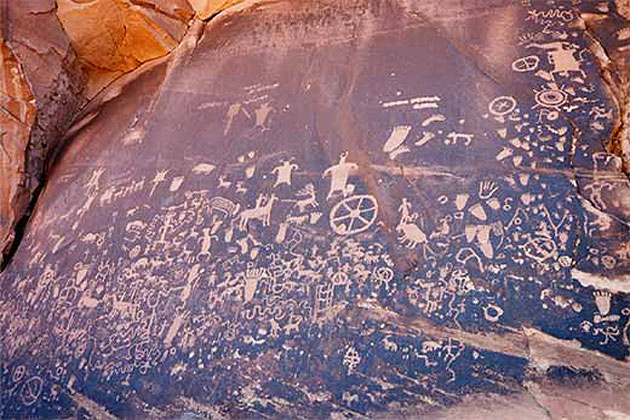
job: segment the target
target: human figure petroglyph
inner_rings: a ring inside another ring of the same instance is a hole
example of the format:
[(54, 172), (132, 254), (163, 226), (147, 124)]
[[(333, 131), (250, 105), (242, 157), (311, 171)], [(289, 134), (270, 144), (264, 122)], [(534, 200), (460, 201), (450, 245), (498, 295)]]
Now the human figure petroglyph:
[(394, 272), (391, 268), (387, 267), (376, 267), (371, 273), (376, 284), (378, 288), (384, 287), (388, 291), (390, 288), (390, 283), (394, 277)]
[(323, 176), (325, 177), (330, 175), (331, 179), (330, 188), (326, 199), (330, 199), (335, 193), (342, 193), (344, 197), (346, 197), (354, 192), (354, 185), (348, 183), (348, 179), (352, 171), (358, 169), (358, 164), (345, 162), (348, 156), (348, 152), (344, 152), (340, 155), (338, 164), (330, 167), (324, 171)]
[(93, 171), (90, 178), (86, 184), (85, 185), (88, 195), (92, 194), (93, 193), (97, 190), (98, 190), (100, 179), (102, 175), (105, 171), (105, 168), (98, 168)]
[(289, 161), (284, 160), (281, 165), (277, 166), (272, 170), (272, 174), (276, 174), (276, 180), (274, 184), (274, 188), (281, 185), (285, 184), (290, 186), (291, 184), (292, 172), (300, 167), (296, 164), (294, 164)]
[(578, 51), (578, 46), (569, 42), (563, 41), (553, 41), (555, 42), (541, 43), (530, 43), (526, 48), (538, 48), (547, 51), (547, 56), (549, 63), (552, 67), (550, 73), (552, 77), (556, 74), (563, 76), (568, 76), (572, 72), (580, 73), (581, 77), (587, 77), (581, 67), (581, 61), (576, 58), (575, 55)]
[(350, 346), (346, 351), (343, 358), (343, 365), (347, 367), (348, 371), (348, 375), (352, 375), (358, 366), (361, 361), (361, 358), (358, 352), (354, 346)]
[(402, 234), (397, 238), (402, 244), (408, 248), (412, 249), (421, 244), (427, 244), (427, 235), (415, 223), (419, 216), (418, 213), (411, 214), (411, 205), (405, 197), (397, 210), (401, 213), (400, 220), (396, 228), (397, 233), (398, 232)]
[(158, 170), (156, 174), (151, 182), (153, 185), (150, 191), (149, 197), (150, 195), (151, 197), (154, 193), (159, 184), (165, 181), (167, 175), (170, 170), (169, 169), (165, 169), (163, 170)]
[(211, 241), (220, 239), (215, 233), (222, 224), (222, 221), (214, 224), (212, 228), (202, 228), (202, 237), (198, 239), (201, 248), (197, 257), (198, 259), (202, 257), (211, 257)]
[(455, 381), (456, 377), (456, 373), (451, 367), (454, 362), (461, 356), (465, 348), (465, 344), (461, 342), (456, 342), (457, 346), (453, 344), (454, 339), (450, 338), (448, 340), (448, 344), (444, 346), (441, 355), (446, 363), (446, 370), (451, 374), (451, 378), (446, 382), (451, 382)]
[(618, 326), (608, 326), (606, 327), (599, 327), (593, 328), (593, 336), (597, 336), (601, 334), (604, 337), (603, 340), (598, 343), (603, 346), (608, 345), (609, 341), (616, 342), (617, 338), (621, 333)]
[(264, 131), (270, 129), (266, 123), (271, 112), (275, 110), (272, 106), (271, 107), (267, 101), (254, 110), (255, 117), (255, 128), (259, 128)]

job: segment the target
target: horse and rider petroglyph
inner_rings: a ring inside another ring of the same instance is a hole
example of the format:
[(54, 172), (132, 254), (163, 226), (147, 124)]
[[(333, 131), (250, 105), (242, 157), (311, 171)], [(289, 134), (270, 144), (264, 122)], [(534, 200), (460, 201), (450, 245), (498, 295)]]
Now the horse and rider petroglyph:
[(397, 238), (401, 243), (408, 248), (413, 249), (418, 245), (427, 243), (427, 235), (414, 223), (418, 217), (418, 212), (411, 214), (410, 211), (411, 206), (405, 197), (398, 209), (401, 213), (401, 218), (399, 223), (396, 228), (397, 233), (398, 232), (402, 234)]

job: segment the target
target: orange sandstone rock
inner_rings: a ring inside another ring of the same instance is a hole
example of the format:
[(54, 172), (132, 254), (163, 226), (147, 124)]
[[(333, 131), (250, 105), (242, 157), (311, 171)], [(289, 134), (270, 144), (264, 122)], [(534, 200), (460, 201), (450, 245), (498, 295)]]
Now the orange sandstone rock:
[(7, 1), (0, 11), (0, 43), (1, 47), (0, 84), (0, 132), (2, 149), (0, 155), (0, 266), (14, 243), (15, 228), (27, 211), (33, 195), (40, 184), (48, 161), (59, 145), (64, 132), (83, 102), (81, 93), (84, 83), (83, 74), (68, 40), (55, 14), (56, 4), (54, 0), (38, 0), (34, 1)]
[(188, 0), (188, 1), (195, 11), (197, 15), (200, 19), (207, 19), (211, 17), (215, 14), (229, 7), (242, 2), (244, 0)]
[(185, 0), (168, 1), (164, 0), (93, 0), (89, 1), (57, 0), (57, 14), (81, 61), (88, 71), (90, 80), (88, 87), (87, 96), (91, 96), (118, 76), (134, 69), (143, 62), (165, 55), (175, 47), (186, 32), (188, 22), (194, 13)]
[(22, 189), (25, 182), (26, 161), (25, 157), (32, 126), (35, 120), (36, 110), (34, 97), (22, 72), (18, 61), (6, 42), (2, 39), (0, 47), (0, 106), (2, 110), (0, 116), (0, 249), (7, 248), (14, 239), (14, 232), (13, 227), (28, 204), (28, 200)]

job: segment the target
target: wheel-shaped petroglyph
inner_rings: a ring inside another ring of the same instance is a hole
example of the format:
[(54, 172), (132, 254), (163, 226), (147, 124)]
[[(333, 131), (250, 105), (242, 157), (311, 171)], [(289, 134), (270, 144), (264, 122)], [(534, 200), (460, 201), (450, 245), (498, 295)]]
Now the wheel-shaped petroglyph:
[(536, 93), (535, 97), (536, 103), (540, 106), (551, 108), (559, 107), (565, 103), (567, 99), (567, 94), (559, 89), (546, 89), (540, 91)]
[(513, 97), (509, 96), (498, 96), (491, 101), (488, 107), (491, 114), (498, 117), (507, 115), (514, 111), (517, 106), (517, 102)]
[(512, 70), (519, 72), (527, 72), (532, 71), (537, 69), (540, 61), (539, 57), (535, 55), (531, 55), (529, 56), (523, 57), (516, 60), (512, 63)]
[(331, 227), (336, 234), (347, 235), (364, 231), (370, 227), (375, 222), (378, 215), (378, 205), (376, 199), (370, 195), (357, 195), (343, 200), (334, 206), (330, 213), (330, 223)]

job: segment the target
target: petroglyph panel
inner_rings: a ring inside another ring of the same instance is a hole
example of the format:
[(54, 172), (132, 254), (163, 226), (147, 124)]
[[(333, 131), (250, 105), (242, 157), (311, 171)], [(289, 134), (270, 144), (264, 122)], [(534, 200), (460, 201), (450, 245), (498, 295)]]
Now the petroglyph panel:
[[(1, 280), (2, 404), (7, 415), (64, 416), (86, 411), (92, 415), (145, 416), (190, 412), (249, 417), (325, 417), (427, 412), (454, 406), (475, 395), (518, 394), (539, 381), (553, 381), (571, 374), (581, 380), (606, 376), (628, 381), (624, 361), (629, 352), (630, 298), (630, 248), (626, 199), (630, 189), (618, 158), (605, 148), (619, 114), (589, 45), (592, 41), (579, 24), (578, 2), (538, 1), (466, 6), (428, 2), (356, 2), (333, 6), (318, 2), (278, 2), (251, 11), (257, 23), (230, 13), (207, 26), (205, 35), (168, 61), (142, 73), (117, 97), (100, 106), (98, 117), (77, 133), (56, 165), (18, 251)], [(535, 358), (546, 345), (563, 355)], [(142, 140), (129, 142), (128, 131), (141, 128)], [(347, 15), (330, 14), (327, 7), (347, 9)], [(270, 22), (279, 22), (271, 34), (264, 32)], [(486, 37), (471, 36), (484, 25)]]

